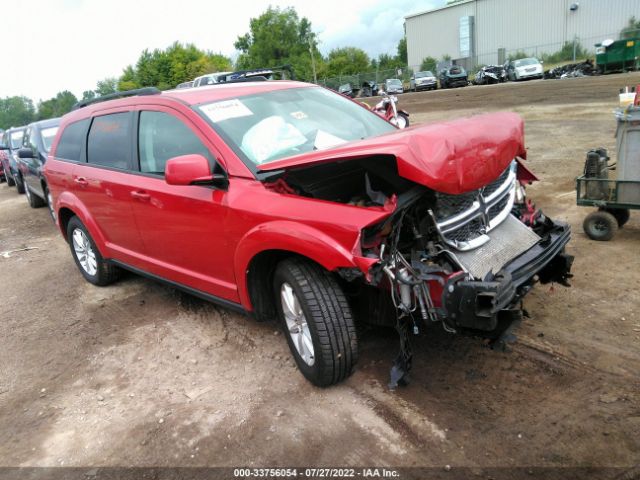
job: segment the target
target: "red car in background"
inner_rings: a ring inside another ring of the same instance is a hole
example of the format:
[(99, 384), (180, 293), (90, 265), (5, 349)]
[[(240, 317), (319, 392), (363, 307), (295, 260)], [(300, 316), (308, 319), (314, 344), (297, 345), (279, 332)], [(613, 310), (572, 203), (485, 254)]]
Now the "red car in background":
[(546, 218), (526, 200), (523, 185), (534, 178), (524, 166), (523, 122), (516, 114), (502, 113), (400, 130), (356, 102), (323, 88), (295, 81), (233, 83), (165, 92), (146, 88), (80, 104), (63, 118), (44, 169), (58, 225), (84, 278), (95, 285), (106, 285), (115, 280), (122, 267), (263, 320), (279, 318), (299, 370), (314, 384), (324, 386), (339, 382), (351, 373), (358, 357), (357, 321), (397, 327), (402, 349), (392, 373), (392, 384), (402, 380), (411, 365), (410, 335), (437, 321), (448, 331), (496, 336), (521, 315), (521, 300), (537, 280), (567, 282), (572, 258), (563, 252), (570, 236), (569, 225)]

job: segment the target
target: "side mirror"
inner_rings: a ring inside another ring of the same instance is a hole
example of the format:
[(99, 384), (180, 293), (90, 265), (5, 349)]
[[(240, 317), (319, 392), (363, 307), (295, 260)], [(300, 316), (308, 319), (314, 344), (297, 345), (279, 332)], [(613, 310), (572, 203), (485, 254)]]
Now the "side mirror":
[(228, 185), (228, 181), (226, 175), (218, 174), (212, 174), (209, 162), (203, 155), (197, 154), (190, 154), (172, 158), (167, 161), (165, 167), (165, 180), (168, 185), (210, 185), (225, 189)]
[(17, 153), (18, 157), (22, 159), (29, 159), (34, 158), (34, 154), (31, 148), (20, 148)]

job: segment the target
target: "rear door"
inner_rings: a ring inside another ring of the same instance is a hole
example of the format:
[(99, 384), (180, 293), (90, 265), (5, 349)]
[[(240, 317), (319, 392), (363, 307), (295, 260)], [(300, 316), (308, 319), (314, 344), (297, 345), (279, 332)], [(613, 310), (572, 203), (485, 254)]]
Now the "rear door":
[(135, 266), (140, 264), (143, 248), (141, 238), (133, 216), (131, 191), (135, 189), (135, 182), (138, 177), (132, 173), (134, 146), (133, 142), (134, 126), (134, 111), (116, 111), (97, 115), (92, 119), (87, 136), (85, 161), (75, 164), (73, 171), (73, 191), (80, 201), (84, 204), (103, 235), (109, 252), (102, 253)]
[(168, 185), (163, 178), (167, 159), (188, 154), (200, 154), (208, 158), (212, 171), (224, 172), (215, 158), (220, 158), (214, 147), (200, 130), (178, 111), (168, 107), (156, 106), (145, 107), (139, 111), (137, 132), (139, 177), (133, 209), (150, 263), (148, 270), (159, 276), (230, 301), (239, 302), (233, 268), (233, 243), (227, 230), (228, 207), (226, 191), (206, 186), (178, 186)]

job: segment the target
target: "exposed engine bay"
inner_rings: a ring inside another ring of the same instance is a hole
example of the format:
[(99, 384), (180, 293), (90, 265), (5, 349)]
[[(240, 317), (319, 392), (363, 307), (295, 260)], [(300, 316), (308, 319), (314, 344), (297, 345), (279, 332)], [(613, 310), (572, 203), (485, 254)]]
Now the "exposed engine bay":
[(478, 189), (456, 194), (443, 193), (403, 178), (398, 174), (395, 158), (386, 154), (289, 170), (270, 186), (297, 195), (362, 207), (388, 207), (391, 213), (382, 221), (361, 231), (362, 256), (378, 259), (366, 276), (350, 271), (339, 272), (346, 281), (361, 286), (357, 291), (360, 316), (374, 324), (394, 324), (400, 336), (401, 348), (391, 374), (391, 387), (403, 381), (411, 367), (410, 334), (417, 334), (428, 324), (439, 322), (447, 332), (468, 333), (496, 339), (515, 321), (523, 316), (522, 299), (536, 282), (557, 282), (567, 286), (573, 257), (563, 253), (570, 236), (569, 225), (549, 219), (526, 198), (525, 185), (536, 179), (517, 156), (493, 181)]

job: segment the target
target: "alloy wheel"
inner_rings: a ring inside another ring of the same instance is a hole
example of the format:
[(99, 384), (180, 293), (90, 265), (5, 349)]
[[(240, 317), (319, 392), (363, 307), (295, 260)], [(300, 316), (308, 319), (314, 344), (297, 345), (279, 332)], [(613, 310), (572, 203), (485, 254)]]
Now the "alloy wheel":
[(286, 282), (281, 285), (281, 297), (282, 309), (285, 319), (287, 331), (298, 353), (304, 362), (309, 366), (313, 366), (315, 362), (314, 349), (309, 326), (299, 301), (293, 289), (289, 283)]
[(97, 263), (95, 253), (91, 244), (86, 234), (81, 229), (77, 228), (73, 231), (72, 238), (73, 246), (78, 262), (87, 274), (93, 276), (97, 274)]

